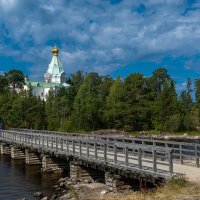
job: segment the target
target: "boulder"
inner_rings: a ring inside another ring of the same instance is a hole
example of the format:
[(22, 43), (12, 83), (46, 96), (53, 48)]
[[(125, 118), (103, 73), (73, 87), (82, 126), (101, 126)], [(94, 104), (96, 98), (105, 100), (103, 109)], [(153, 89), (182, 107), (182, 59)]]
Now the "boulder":
[(82, 182), (86, 183), (90, 183), (90, 180), (88, 179), (84, 179), (84, 181)]
[(64, 183), (62, 182), (60, 182), (59, 186), (62, 187), (63, 187)]
[(58, 187), (54, 190), (58, 191), (62, 188)]
[(51, 200), (56, 200), (57, 199), (57, 195), (55, 194), (54, 193), (50, 199)]
[(52, 187), (52, 189), (56, 189), (60, 186), (56, 185)]
[(65, 186), (71, 185), (75, 184), (73, 182), (69, 181), (66, 183), (65, 182)]
[(17, 198), (19, 199), (15, 199), (18, 200), (28, 200), (25, 198)]
[(43, 193), (39, 192), (36, 192), (32, 195), (35, 197), (43, 197)]
[(60, 178), (58, 181), (58, 183), (64, 182), (65, 180), (65, 178)]
[(71, 195), (68, 193), (64, 195), (59, 198), (59, 200), (66, 200), (71, 199)]
[(62, 193), (64, 194), (68, 191), (65, 190), (63, 190)]
[(48, 199), (47, 195), (46, 197), (44, 197), (40, 200), (48, 200)]
[(104, 195), (108, 193), (108, 191), (107, 190), (103, 190), (99, 193), (102, 195)]

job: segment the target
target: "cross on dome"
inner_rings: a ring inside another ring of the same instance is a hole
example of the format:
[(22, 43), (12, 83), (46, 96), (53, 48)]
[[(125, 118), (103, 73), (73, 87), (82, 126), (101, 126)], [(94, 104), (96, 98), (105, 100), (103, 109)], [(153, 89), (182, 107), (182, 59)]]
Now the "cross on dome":
[(52, 54), (56, 56), (58, 56), (59, 50), (56, 45), (56, 43), (55, 43), (53, 48), (52, 49)]

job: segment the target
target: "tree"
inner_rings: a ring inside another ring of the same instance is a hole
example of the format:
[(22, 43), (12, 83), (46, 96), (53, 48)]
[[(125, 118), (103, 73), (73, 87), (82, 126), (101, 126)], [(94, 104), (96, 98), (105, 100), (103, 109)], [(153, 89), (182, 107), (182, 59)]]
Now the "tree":
[(141, 130), (148, 129), (150, 124), (150, 119), (149, 114), (150, 110), (148, 102), (149, 102), (149, 90), (148, 86), (147, 81), (142, 74), (137, 73), (129, 75), (125, 80), (124, 83), (124, 115), (125, 125), (127, 128), (127, 130)]
[(194, 127), (192, 121), (192, 117), (191, 112), (193, 104), (192, 99), (192, 90), (191, 86), (192, 84), (191, 79), (188, 79), (187, 82), (186, 86), (186, 90), (183, 90), (179, 98), (179, 107), (180, 119), (181, 123), (180, 130), (190, 130), (194, 129)]
[(0, 76), (0, 94), (4, 94), (4, 93), (8, 92), (8, 81), (5, 76), (1, 75)]
[(60, 120), (60, 130), (68, 130), (67, 126), (68, 122), (69, 119), (72, 114), (73, 110), (74, 95), (74, 91), (73, 87), (69, 87), (67, 88), (61, 88), (58, 92), (55, 97), (57, 103), (58, 104), (54, 106), (58, 106), (58, 117)]
[(195, 82), (195, 104), (193, 108), (193, 111), (191, 115), (192, 115), (192, 119), (195, 115), (195, 120), (192, 121), (195, 121), (195, 125), (194, 126), (199, 129), (200, 125), (200, 79), (196, 79)]
[(200, 79), (195, 80), (195, 104), (192, 100), (192, 83), (189, 78), (187, 82), (186, 90), (182, 91), (178, 99), (177, 97), (174, 82), (168, 74), (166, 69), (161, 68), (154, 71), (152, 77), (145, 77), (141, 74), (137, 73), (131, 74), (122, 81), (119, 77), (115, 80), (108, 76), (101, 76), (96, 73), (92, 73), (84, 74), (81, 70), (71, 75), (69, 82), (71, 87), (65, 88), (61, 88), (56, 92), (51, 89), (46, 102), (32, 95), (31, 88), (27, 91), (23, 90), (24, 79), (22, 71), (16, 70), (12, 70), (4, 75), (0, 75), (0, 123), (2, 122), (8, 127), (18, 127), (40, 129), (71, 131), (84, 131), (108, 128), (124, 129), (128, 131), (156, 129), (163, 131), (177, 131), (192, 130), (200, 127)]
[(154, 71), (152, 76), (150, 80), (152, 89), (153, 89), (154, 94), (155, 98), (159, 98), (163, 88), (164, 83), (169, 81), (171, 80), (170, 76), (169, 76), (166, 68), (159, 68)]
[(50, 90), (46, 101), (45, 110), (47, 115), (48, 129), (51, 130), (58, 130), (60, 126), (60, 120), (58, 116), (59, 116), (58, 113), (59, 112), (58, 101), (57, 101), (55, 92), (52, 90)]
[(100, 109), (101, 101), (99, 97), (99, 86), (101, 82), (101, 79), (97, 73), (89, 73), (84, 80), (77, 94), (74, 102), (74, 106), (73, 122), (76, 127), (77, 130), (95, 130), (101, 127), (102, 125), (102, 117), (100, 111), (99, 113)]
[(107, 125), (108, 128), (122, 128), (124, 127), (123, 112), (123, 103), (124, 105), (123, 98), (123, 82), (122, 82), (120, 77), (116, 77), (118, 78), (115, 80), (110, 88), (110, 90), (109, 94), (106, 99), (106, 104), (104, 112), (104, 120)]
[(195, 98), (196, 104), (200, 109), (200, 79), (196, 79), (195, 82)]
[(173, 80), (169, 81), (171, 82), (164, 82), (162, 91), (161, 92), (158, 104), (158, 107), (157, 120), (155, 125), (158, 130), (162, 130), (166, 131), (167, 129), (167, 123), (168, 125), (170, 120), (171, 121), (173, 117), (172, 116), (176, 115), (178, 112), (178, 105), (177, 96)]
[(76, 95), (78, 91), (84, 80), (84, 76), (83, 72), (79, 70), (80, 71), (75, 72), (77, 73), (71, 74), (70, 79), (71, 85), (74, 91), (75, 96)]
[(25, 83), (25, 80), (23, 72), (20, 70), (19, 70), (14, 69), (10, 71), (6, 73), (5, 72), (5, 77), (6, 77), (11, 88), (13, 93), (17, 91), (18, 90), (22, 90)]

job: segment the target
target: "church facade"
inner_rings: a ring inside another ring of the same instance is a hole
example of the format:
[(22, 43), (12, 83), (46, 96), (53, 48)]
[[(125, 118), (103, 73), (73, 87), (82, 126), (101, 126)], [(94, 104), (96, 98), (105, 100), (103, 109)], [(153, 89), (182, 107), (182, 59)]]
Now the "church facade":
[(52, 50), (52, 59), (48, 67), (47, 71), (44, 75), (45, 82), (35, 82), (27, 80), (24, 82), (26, 83), (25, 88), (26, 90), (30, 88), (31, 88), (32, 92), (32, 94), (39, 97), (43, 100), (46, 101), (48, 95), (50, 90), (56, 91), (60, 89), (62, 87), (69, 87), (69, 84), (66, 83), (66, 74), (64, 71), (62, 63), (60, 62), (58, 54), (59, 54), (59, 49), (58, 49), (55, 44)]

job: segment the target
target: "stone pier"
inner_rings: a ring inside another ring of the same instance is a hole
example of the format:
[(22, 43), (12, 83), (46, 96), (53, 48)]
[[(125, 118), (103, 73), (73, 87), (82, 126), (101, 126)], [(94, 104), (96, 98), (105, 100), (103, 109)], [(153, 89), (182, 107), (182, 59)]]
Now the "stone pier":
[(11, 158), (16, 159), (25, 159), (25, 153), (23, 152), (24, 151), (14, 146), (11, 146)]
[(41, 157), (39, 153), (31, 151), (32, 150), (26, 149), (25, 152), (25, 163), (28, 165), (42, 165)]
[(41, 171), (44, 172), (48, 172), (46, 173), (50, 172), (61, 173), (66, 169), (67, 169), (67, 163), (55, 158), (53, 158), (47, 155), (45, 155), (44, 157), (43, 155), (42, 162), (42, 166)]
[(98, 179), (104, 179), (104, 172), (94, 169), (86, 167), (86, 166), (79, 165), (75, 162), (70, 162), (70, 177), (73, 181), (78, 182), (76, 181), (85, 182), (93, 182)]
[(105, 175), (105, 182), (108, 190), (112, 192), (122, 192), (122, 191), (131, 189), (132, 187), (128, 181), (124, 178), (121, 176), (120, 175), (112, 174), (108, 172), (106, 172)]
[(11, 154), (11, 150), (10, 146), (7, 145), (3, 143), (0, 144), (0, 148), (1, 150), (0, 151), (2, 155), (10, 155)]

